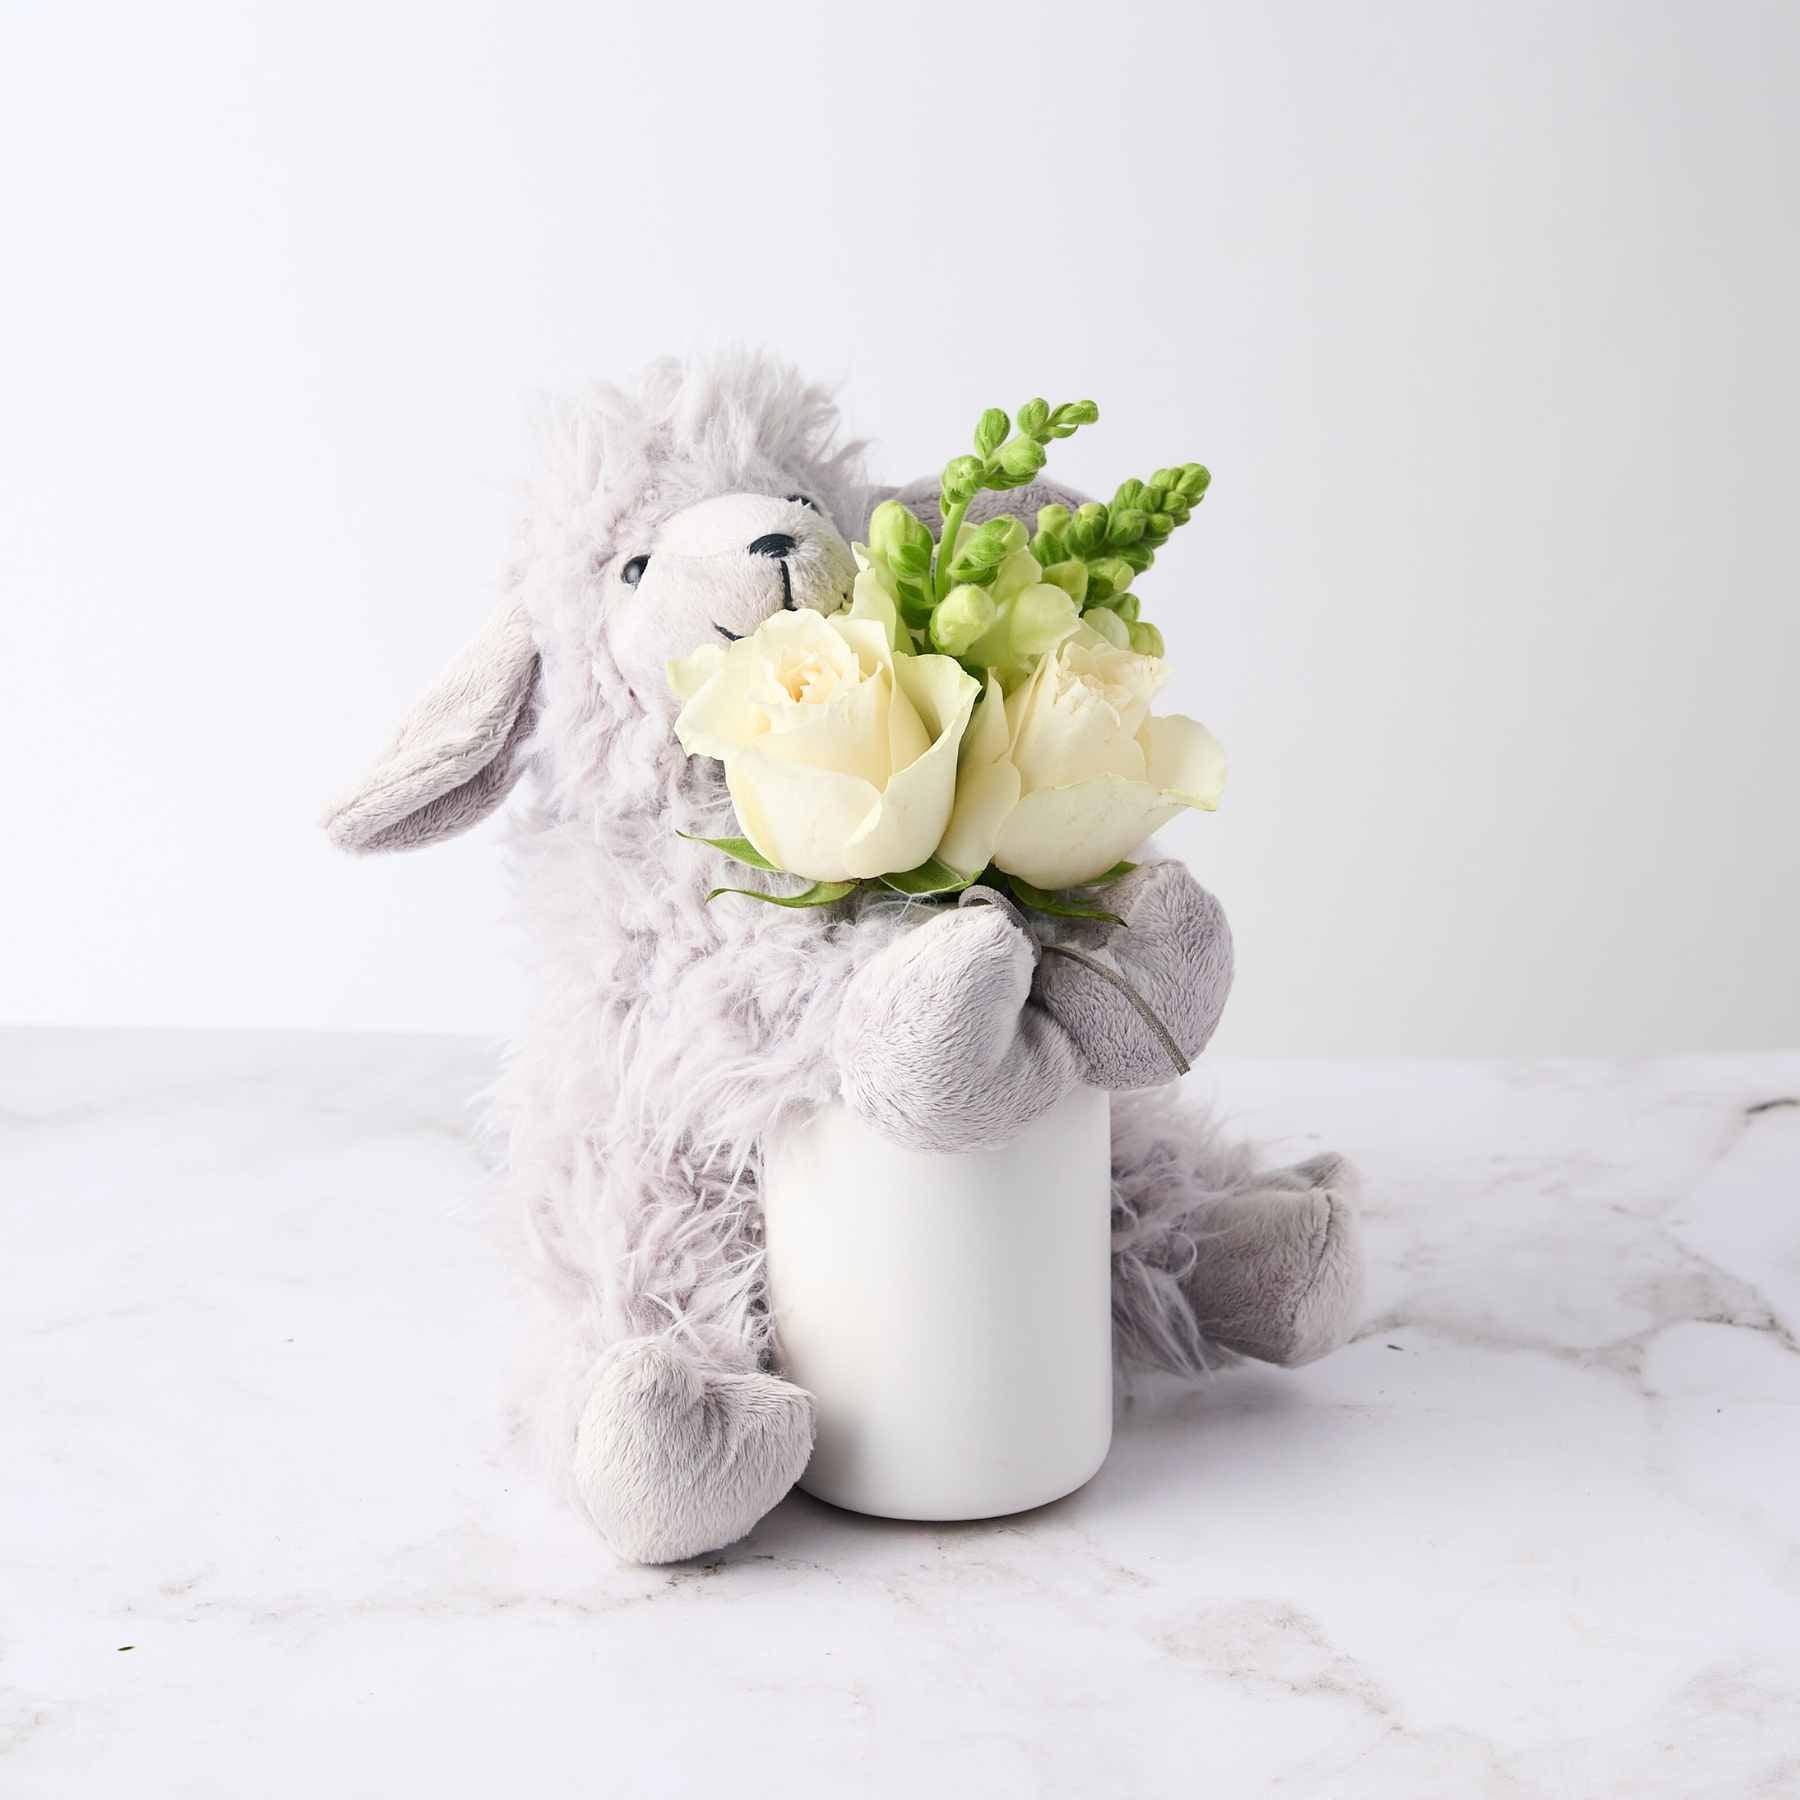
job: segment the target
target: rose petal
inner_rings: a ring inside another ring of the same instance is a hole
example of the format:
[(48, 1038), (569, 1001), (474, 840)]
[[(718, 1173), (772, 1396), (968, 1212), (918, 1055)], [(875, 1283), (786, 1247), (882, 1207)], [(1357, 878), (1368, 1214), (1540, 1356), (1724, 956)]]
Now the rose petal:
[(931, 744), (914, 762), (891, 775), (878, 810), (848, 848), (848, 859), (858, 874), (870, 876), (913, 869), (931, 856), (942, 839), (954, 805), (958, 749), (980, 686), (950, 659), (937, 655), (899, 659), (896, 665), (901, 684), (927, 728), (937, 728)]
[(1129, 856), (1156, 830), (1182, 809), (1183, 803), (1144, 783), (1105, 775), (1092, 781), (1025, 794), (1004, 822), (993, 859), (1001, 869), (1043, 889), (1058, 890), (1092, 880)]
[(723, 665), (727, 648), (722, 644), (707, 644), (699, 647), (687, 657), (671, 660), (666, 666), (670, 687), (677, 700), (685, 704)]
[(850, 848), (875, 822), (883, 801), (879, 790), (860, 778), (802, 764), (788, 764), (752, 748), (736, 750), (725, 762), (727, 784), (740, 825), (756, 849), (779, 868), (810, 880), (844, 880), (888, 871), (861, 867)]
[(1204, 725), (1182, 714), (1148, 719), (1139, 739), (1146, 753), (1148, 782), (1187, 807), (1210, 811), (1218, 808), (1227, 772), (1227, 759), (1222, 745)]
[(1018, 801), (1021, 788), (1019, 775), (1008, 754), (1009, 735), (1004, 700), (997, 680), (990, 673), (984, 696), (976, 707), (960, 747), (955, 801), (947, 830), (934, 855), (961, 875), (976, 875), (990, 862), (1002, 825)]
[(891, 696), (891, 680), (884, 671), (856, 685), (839, 691), (825, 706), (807, 709), (813, 716), (780, 732), (772, 732), (756, 740), (753, 748), (775, 760), (835, 771), (857, 777), (879, 790), (892, 772), (889, 752)]
[(890, 673), (882, 679), (892, 681), (894, 690), (888, 717), (888, 768), (883, 779), (891, 779), (892, 774), (911, 765), (928, 749), (933, 737), (910, 694), (908, 684), (899, 677), (900, 660), (896, 660)]
[(687, 754), (723, 758), (730, 749), (766, 731), (766, 714), (752, 700), (758, 677), (758, 664), (749, 638), (720, 649), (713, 671), (686, 701), (675, 723), (675, 734)]
[(919, 714), (925, 731), (935, 740), (948, 732), (958, 741), (981, 689), (980, 684), (963, 670), (953, 658), (933, 653), (895, 660), (894, 667), (900, 685)]
[(1062, 786), (1108, 773), (1139, 782), (1146, 779), (1146, 755), (1135, 734), (1142, 715), (1128, 725), (1113, 695), (1106, 686), (1060, 667), (1053, 668), (1023, 715), (1012, 753), (1026, 792)]

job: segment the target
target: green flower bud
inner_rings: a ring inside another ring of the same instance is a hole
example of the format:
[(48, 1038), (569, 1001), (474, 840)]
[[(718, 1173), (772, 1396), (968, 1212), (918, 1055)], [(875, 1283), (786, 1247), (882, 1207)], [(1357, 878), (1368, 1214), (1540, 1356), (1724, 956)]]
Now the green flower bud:
[(1148, 570), (1154, 562), (1154, 553), (1147, 541), (1141, 540), (1136, 543), (1120, 547), (1117, 553), (1118, 559), (1127, 564), (1135, 574), (1140, 574)]
[(1174, 528), (1174, 520), (1167, 512), (1153, 511), (1149, 517), (1146, 529), (1146, 535), (1154, 538), (1159, 542), (1164, 541)]
[(1070, 509), (1062, 505), (1053, 503), (1040, 508), (1036, 516), (1035, 524), (1039, 533), (1059, 533), (1065, 530), (1072, 516)]
[(945, 507), (967, 503), (982, 486), (986, 470), (982, 460), (969, 454), (954, 458), (945, 465), (941, 479), (942, 501)]
[(1121, 592), (1130, 586), (1134, 572), (1129, 563), (1116, 556), (1109, 556), (1090, 561), (1089, 566), (1090, 581), (1103, 583), (1111, 593)]
[(1050, 416), (1048, 426), (1050, 435), (1060, 439), (1070, 437), (1079, 426), (1096, 422), (1099, 417), (1098, 405), (1089, 399), (1058, 406)]
[(932, 551), (932, 544), (928, 532), (925, 541), (921, 544), (910, 542), (890, 558), (889, 566), (896, 574), (923, 578), (929, 573)]
[(1134, 542), (1143, 536), (1148, 523), (1148, 515), (1140, 509), (1119, 506), (1116, 501), (1109, 511), (1109, 522), (1107, 541), (1111, 546), (1120, 546)]
[(928, 565), (932, 546), (931, 534), (926, 526), (901, 503), (888, 499), (875, 508), (869, 523), (869, 548), (873, 556), (893, 568), (915, 572), (921, 567), (920, 556)]
[(1047, 457), (1043, 446), (1031, 437), (1020, 436), (1010, 439), (1001, 449), (988, 478), (996, 487), (1012, 487), (1023, 486), (1034, 478), (1044, 465)]
[[(993, 521), (968, 533), (956, 550), (951, 561), (949, 578), (952, 584), (973, 583), (981, 586), (990, 583), (1009, 553), (1007, 546), (1008, 534), (1002, 521)], [(1006, 524), (1018, 524), (1009, 519)]]
[(931, 614), (930, 635), (933, 645), (944, 654), (961, 657), (994, 624), (998, 609), (991, 595), (980, 586), (960, 585), (953, 589)]
[(1136, 508), (1145, 490), (1145, 483), (1135, 479), (1128, 479), (1116, 490), (1112, 505), (1114, 509)]
[(929, 623), (935, 598), (929, 582), (909, 577), (900, 577), (896, 581), (899, 609), (902, 617), (908, 625), (917, 628), (923, 628)]
[(1030, 543), (1032, 553), (1039, 563), (1046, 568), (1067, 558), (1069, 553), (1065, 538), (1060, 532), (1040, 530)]
[(1116, 648), (1126, 650), (1130, 648), (1130, 627), (1114, 613), (1103, 607), (1090, 607), (1082, 616), (1082, 623), (1090, 627)]
[(1088, 564), (1078, 559), (1058, 560), (1044, 567), (1043, 580), (1067, 592), (1079, 607), (1087, 598), (1089, 578)]
[(1106, 508), (1096, 503), (1088, 503), (1080, 508), (1067, 529), (1066, 538), (1071, 552), (1079, 557), (1097, 554), (1104, 540), (1107, 520)]
[(1000, 604), (995, 622), (967, 652), (972, 661), (989, 668), (1011, 670), (1023, 669), (1070, 634), (1078, 619), (1076, 604), (1063, 590), (1046, 583), (1030, 585)]
[(1017, 426), (1019, 431), (1028, 436), (1036, 436), (1046, 430), (1050, 417), (1050, 408), (1043, 398), (1033, 398), (1020, 408), (1017, 415)]
[(1109, 610), (1129, 624), (1135, 624), (1139, 621), (1140, 602), (1138, 596), (1128, 591), (1113, 596), (1107, 603)]
[(1011, 554), (1027, 546), (1028, 534), (1024, 522), (1012, 514), (1002, 513), (996, 515), (980, 528), (983, 533), (991, 535), (1001, 543), (1004, 554)]
[(1184, 498), (1191, 503), (1197, 503), (1210, 488), (1210, 473), (1204, 466), (1197, 463), (1191, 463), (1184, 466), (1177, 485)]
[(1006, 439), (1010, 429), (1007, 415), (1001, 409), (989, 408), (983, 412), (975, 430), (974, 441), (976, 452), (984, 459), (990, 457)]
[(1146, 622), (1135, 622), (1129, 625), (1129, 647), (1138, 654), (1147, 657), (1162, 658), (1165, 654), (1165, 643), (1162, 635), (1155, 625)]

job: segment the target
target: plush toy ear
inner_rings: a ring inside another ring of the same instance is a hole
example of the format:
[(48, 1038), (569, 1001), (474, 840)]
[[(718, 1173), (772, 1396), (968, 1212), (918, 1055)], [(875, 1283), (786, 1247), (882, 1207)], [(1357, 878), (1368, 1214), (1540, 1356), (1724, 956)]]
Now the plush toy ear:
[(473, 642), (428, 691), (401, 726), (388, 750), (363, 780), (328, 809), (322, 823), (334, 845), (352, 852), (377, 852), (420, 847), (470, 828), (498, 806), (521, 772), (520, 749), (530, 730), (539, 661), (524, 608), (508, 602), (494, 615)]

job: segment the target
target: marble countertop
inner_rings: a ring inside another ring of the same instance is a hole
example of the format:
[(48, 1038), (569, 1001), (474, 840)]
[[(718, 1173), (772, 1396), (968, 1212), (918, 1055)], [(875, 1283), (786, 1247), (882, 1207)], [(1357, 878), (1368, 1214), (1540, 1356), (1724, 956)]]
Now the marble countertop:
[(1078, 1496), (1013, 1520), (940, 1528), (870, 1522), (794, 1496), (731, 1552), (667, 1570), (619, 1567), (537, 1477), (515, 1407), (520, 1300), (465, 1100), (492, 1072), (481, 1041), (361, 1036), (13, 1032), (0, 1037), (0, 1784), (6, 1796), (807, 1795), (1502, 1797), (1800, 1796), (1800, 1055), (1603, 1064), (1205, 1064), (1191, 1083), (1293, 1156), (1333, 1145), (1362, 1162), (1369, 1194), (1370, 1312), (1357, 1343), (1308, 1371), (1239, 1368), (1195, 1389), (1149, 1383), (1126, 1404), (1108, 1467)]

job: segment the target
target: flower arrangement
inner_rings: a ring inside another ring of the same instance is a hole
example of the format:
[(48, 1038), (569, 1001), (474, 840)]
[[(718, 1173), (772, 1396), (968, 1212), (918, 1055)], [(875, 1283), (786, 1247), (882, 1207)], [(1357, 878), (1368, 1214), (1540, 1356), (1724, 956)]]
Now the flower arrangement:
[(1099, 419), (1091, 400), (1054, 406), (1033, 398), (1013, 416), (989, 408), (976, 425), (973, 450), (946, 463), (940, 485), (941, 538), (905, 506), (890, 500), (874, 509), (848, 606), (834, 614), (782, 610), (730, 645), (708, 644), (669, 665), (683, 750), (721, 760), (742, 836), (697, 839), (744, 864), (807, 881), (799, 893), (717, 888), (790, 908), (831, 904), (870, 884), (908, 896), (950, 896), (980, 881), (1038, 912), (1118, 923), (1094, 893), (1133, 868), (1127, 857), (1182, 808), (1216, 809), (1226, 772), (1223, 750), (1204, 725), (1181, 715), (1151, 716), (1151, 704), (1166, 675), (1162, 634), (1144, 618), (1133, 585), (1207, 493), (1209, 471), (1193, 462), (1121, 484), (1109, 504), (1041, 507), (1034, 528), (1006, 512), (973, 526), (964, 522), (977, 493), (1026, 487), (1044, 466), (1048, 445)]

